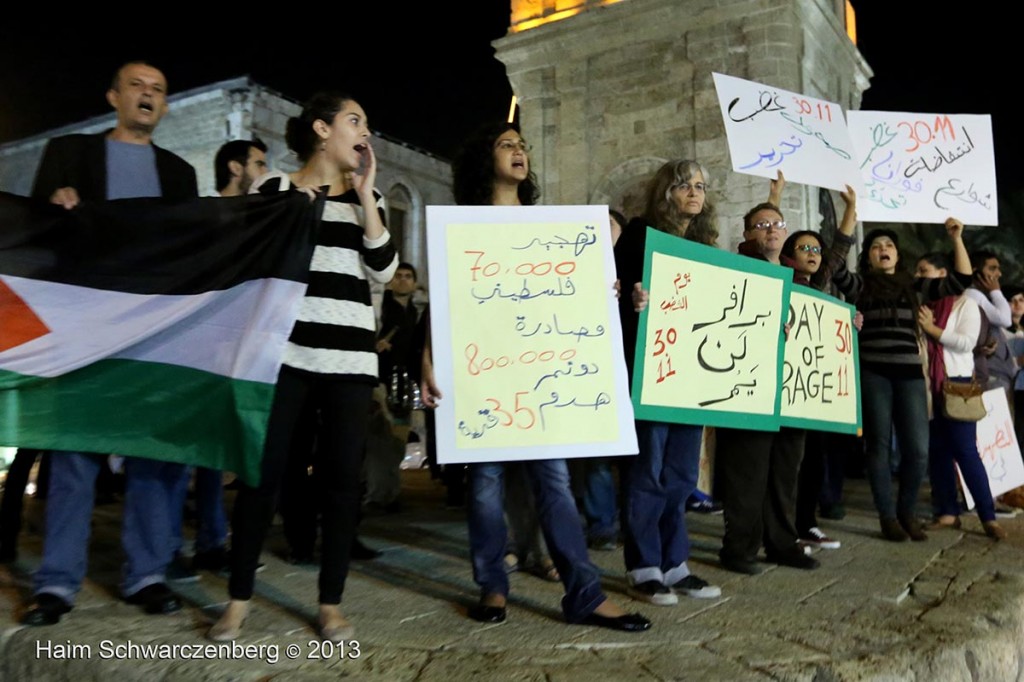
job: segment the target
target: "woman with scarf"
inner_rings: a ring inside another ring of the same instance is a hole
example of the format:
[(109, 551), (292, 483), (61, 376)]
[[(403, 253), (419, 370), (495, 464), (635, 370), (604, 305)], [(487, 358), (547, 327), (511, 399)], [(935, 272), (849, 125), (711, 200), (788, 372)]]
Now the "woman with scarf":
[[(928, 377), (932, 394), (933, 414), (930, 425), (929, 468), (933, 502), (937, 515), (929, 529), (960, 528), (960, 506), (957, 493), (955, 462), (973, 498), (986, 535), (997, 541), (1006, 538), (1006, 532), (995, 519), (995, 510), (987, 475), (977, 447), (977, 422), (950, 419), (943, 410), (943, 386), (945, 382), (969, 383), (975, 380), (974, 352), (982, 326), (981, 313), (977, 303), (965, 295), (948, 295), (919, 307), (917, 321), (927, 340)], [(915, 273), (918, 278), (932, 280), (946, 277), (949, 266), (944, 255), (933, 253), (919, 258)]]

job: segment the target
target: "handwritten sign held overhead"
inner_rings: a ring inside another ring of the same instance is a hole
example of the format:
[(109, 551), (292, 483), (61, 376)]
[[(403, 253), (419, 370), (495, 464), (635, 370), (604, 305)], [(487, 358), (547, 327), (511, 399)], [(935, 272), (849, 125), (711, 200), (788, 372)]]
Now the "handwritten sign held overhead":
[[(987, 413), (986, 417), (977, 423), (977, 445), (981, 459), (987, 473), (992, 496), (995, 497), (1024, 484), (1024, 463), (1021, 458), (1020, 446), (1016, 438), (1013, 421), (1003, 389), (997, 388), (984, 393), (983, 398)], [(958, 469), (966, 504), (968, 509), (974, 508), (975, 502)]]
[(621, 327), (613, 291), (614, 274), (607, 206), (517, 207), (427, 207), (427, 232), (430, 275), (432, 348), (437, 379), (444, 396), (437, 411), (438, 460), (442, 463), (456, 463), (636, 454), (637, 448), (622, 348)]
[(865, 190), (858, 204), (858, 217), (865, 221), (942, 223), (951, 215), (969, 224), (998, 225), (994, 152), (990, 115), (946, 115), (869, 111), (849, 111), (848, 116), (850, 129)]
[(633, 404), (638, 419), (769, 430), (779, 428), (779, 381), (782, 364), (782, 328), (791, 285), (792, 271), (759, 260), (733, 254), (685, 240), (648, 228), (643, 285), (649, 292), (649, 305), (640, 318), (633, 384)]
[(855, 308), (835, 298), (804, 287), (796, 286), (791, 290), (788, 321), (790, 329), (785, 345), (781, 387), (781, 412), (783, 425), (825, 431), (859, 434), (861, 426), (861, 411), (857, 333), (852, 323)]
[(838, 104), (714, 72), (714, 80), (724, 121), (734, 171), (773, 179), (781, 169), (789, 181), (840, 190), (847, 184), (857, 189), (861, 183), (853, 148), (841, 108)]

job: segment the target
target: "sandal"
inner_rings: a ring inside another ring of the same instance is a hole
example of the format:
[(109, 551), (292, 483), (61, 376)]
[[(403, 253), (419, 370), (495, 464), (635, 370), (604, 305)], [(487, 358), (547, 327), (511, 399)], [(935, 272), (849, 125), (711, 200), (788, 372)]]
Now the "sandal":
[[(957, 516), (941, 516), (936, 518), (924, 528), (928, 530), (941, 530), (946, 529), (959, 530), (962, 525), (960, 518)], [(942, 520), (950, 518), (954, 519), (952, 521)]]
[(560, 575), (556, 567), (550, 559), (546, 559), (536, 563), (529, 568), (529, 572), (533, 575), (549, 582), (560, 582)]

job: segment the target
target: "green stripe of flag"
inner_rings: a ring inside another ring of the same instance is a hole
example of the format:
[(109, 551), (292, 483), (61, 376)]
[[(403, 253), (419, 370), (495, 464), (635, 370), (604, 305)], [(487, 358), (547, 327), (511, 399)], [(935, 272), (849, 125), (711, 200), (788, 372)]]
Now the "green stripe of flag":
[[(24, 383), (22, 388), (0, 392), (0, 443), (43, 449), (76, 450), (86, 441), (94, 452), (145, 457), (234, 472), (252, 486), (258, 483), (267, 421), (275, 387), (271, 384), (234, 379), (186, 367), (130, 360), (104, 360), (62, 376)], [(0, 385), (19, 378), (11, 372), (0, 371)]]

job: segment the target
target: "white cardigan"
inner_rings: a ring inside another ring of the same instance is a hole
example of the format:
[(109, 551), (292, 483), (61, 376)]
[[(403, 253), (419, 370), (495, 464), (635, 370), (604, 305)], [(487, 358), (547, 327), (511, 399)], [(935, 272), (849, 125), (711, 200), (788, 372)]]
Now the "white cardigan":
[(947, 377), (971, 377), (974, 372), (974, 349), (977, 344), (981, 328), (980, 310), (977, 303), (965, 295), (960, 295), (954, 303), (945, 327), (938, 340), (943, 348), (943, 357)]

